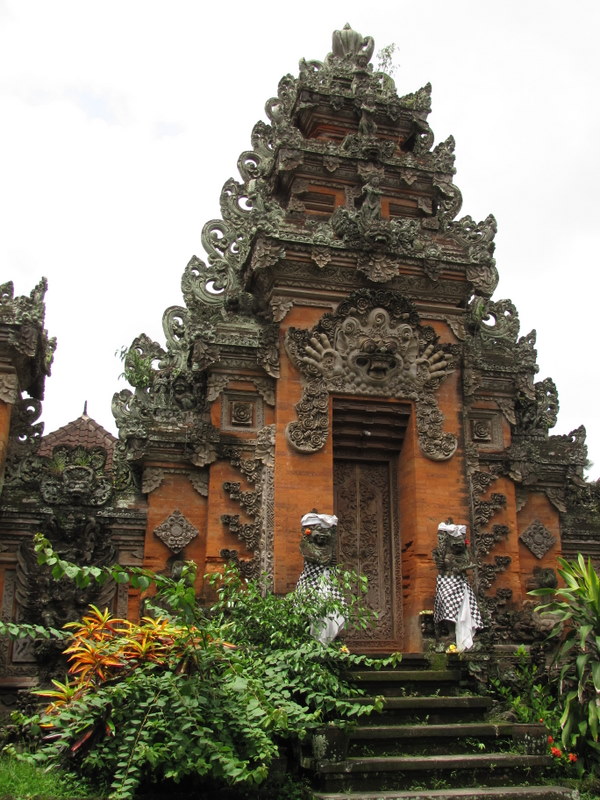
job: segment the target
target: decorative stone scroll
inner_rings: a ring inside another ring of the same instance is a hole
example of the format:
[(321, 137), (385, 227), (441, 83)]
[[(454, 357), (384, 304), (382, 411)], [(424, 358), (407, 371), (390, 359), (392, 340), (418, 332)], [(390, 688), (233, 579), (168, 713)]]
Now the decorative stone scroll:
[(175, 510), (165, 521), (154, 530), (154, 534), (174, 553), (180, 553), (192, 540), (198, 536), (199, 532), (185, 517), (179, 510)]
[(422, 327), (410, 302), (398, 294), (383, 290), (359, 290), (340, 305), (334, 314), (326, 314), (311, 331), (290, 328), (286, 339), (288, 355), (306, 379), (303, 397), (297, 405), (298, 421), (289, 423), (286, 433), (289, 444), (300, 452), (313, 453), (322, 448), (326, 442), (329, 427), (328, 410), (330, 392), (396, 398), (415, 401), (420, 446), (425, 455), (434, 460), (446, 460), (452, 456), (457, 446), (456, 436), (442, 431), (443, 418), (435, 398), (435, 391), (454, 367), (454, 352), (451, 345), (440, 345), (433, 329)]

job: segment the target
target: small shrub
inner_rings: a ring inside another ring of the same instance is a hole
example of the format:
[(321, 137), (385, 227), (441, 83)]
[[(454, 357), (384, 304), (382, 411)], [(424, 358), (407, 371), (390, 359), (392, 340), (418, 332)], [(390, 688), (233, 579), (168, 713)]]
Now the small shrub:
[(325, 647), (309, 635), (311, 621), (328, 613), (343, 613), (363, 626), (369, 623), (357, 597), (367, 584), (350, 573), (338, 573), (339, 591), (348, 595), (348, 600), (292, 595), (277, 598), (258, 582), (244, 580), (232, 567), (216, 578), (217, 601), (208, 610), (197, 605), (194, 591), (195, 565), (187, 563), (176, 580), (138, 569), (80, 567), (60, 559), (45, 539), (38, 537), (36, 547), (40, 561), (50, 566), (56, 580), (67, 576), (83, 587), (92, 580), (130, 581), (136, 588), (156, 590), (146, 603), (148, 614), (135, 624), (94, 607), (79, 621), (66, 625), (69, 635), (64, 653), (70, 663), (67, 678), (38, 693), (51, 702), (42, 713), (29, 718), (23, 727), (30, 739), (39, 733), (40, 742), (27, 757), (32, 763), (62, 765), (95, 782), (108, 783), (112, 800), (131, 800), (140, 786), (165, 781), (257, 788), (266, 781), (271, 764), (285, 744), (300, 741), (324, 721), (347, 721), (371, 711), (374, 705), (353, 703), (352, 697), (360, 693), (348, 680), (349, 667), (368, 661), (335, 642)]

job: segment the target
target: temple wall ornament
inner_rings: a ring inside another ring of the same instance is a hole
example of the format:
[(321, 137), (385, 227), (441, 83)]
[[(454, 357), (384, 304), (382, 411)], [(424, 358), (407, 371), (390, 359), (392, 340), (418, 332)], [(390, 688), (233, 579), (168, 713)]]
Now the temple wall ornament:
[(16, 402), (19, 396), (18, 387), (18, 381), (16, 373), (7, 373), (5, 372), (0, 374), (0, 400), (5, 403), (12, 405)]
[(416, 312), (407, 300), (393, 293), (380, 290), (361, 290), (342, 302), (334, 314), (326, 314), (313, 330), (289, 329), (286, 339), (286, 349), (291, 359), (305, 378), (303, 397), (296, 407), (299, 421), (289, 423), (286, 432), (288, 442), (299, 452), (315, 452), (323, 447), (327, 438), (329, 426), (328, 412), (330, 391), (345, 394), (390, 397), (415, 401), (420, 446), (425, 455), (435, 460), (444, 460), (452, 456), (457, 446), (456, 436), (442, 431), (443, 418), (435, 399), (435, 391), (453, 369), (455, 360), (452, 346), (441, 345), (431, 329), (420, 326)]
[(225, 548), (220, 551), (220, 555), (223, 560), (234, 565), (238, 570), (241, 576), (248, 580), (252, 580), (258, 578), (260, 574), (260, 566), (259, 562), (255, 557), (251, 559), (240, 559), (238, 550), (234, 549), (227, 549)]
[(231, 515), (227, 514), (220, 517), (222, 524), (226, 526), (230, 532), (243, 542), (247, 550), (252, 551), (257, 550), (260, 540), (260, 527), (257, 521), (250, 523), (241, 523), (239, 515)]
[(225, 391), (223, 397), (221, 419), (221, 430), (233, 430), (256, 431), (262, 428), (264, 424), (264, 413), (262, 400), (257, 396), (246, 393)]
[(141, 490), (144, 494), (148, 494), (161, 486), (165, 476), (165, 472), (162, 468), (152, 467), (147, 467), (143, 469)]
[(555, 536), (536, 518), (518, 538), (532, 553), (537, 558), (541, 560), (547, 554), (557, 541)]
[(501, 419), (497, 411), (482, 409), (473, 409), (469, 414), (470, 433), (472, 441), (479, 447), (483, 449), (503, 449), (502, 428)]
[(154, 529), (154, 533), (172, 552), (176, 554), (180, 552), (195, 538), (199, 535), (198, 529), (193, 526), (179, 510), (175, 510), (168, 516), (166, 520)]
[(187, 473), (187, 475), (193, 487), (198, 494), (204, 497), (208, 497), (208, 470), (203, 469), (201, 470), (194, 470)]

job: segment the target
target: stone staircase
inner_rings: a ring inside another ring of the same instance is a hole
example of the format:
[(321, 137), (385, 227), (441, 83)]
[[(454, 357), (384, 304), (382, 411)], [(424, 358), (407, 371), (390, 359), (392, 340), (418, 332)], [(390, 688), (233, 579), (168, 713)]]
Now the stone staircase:
[[(355, 672), (355, 679), (370, 697), (384, 695), (384, 710), (365, 719), (346, 736), (347, 754), (335, 742), (328, 751), (325, 741), (327, 730), (314, 742), (312, 754), (304, 754), (302, 764), (312, 775), (315, 800), (447, 800), (458, 798), (473, 800), (576, 800), (578, 793), (573, 789), (556, 785), (544, 785), (544, 776), (553, 759), (547, 753), (547, 732), (544, 726), (488, 721), (487, 716), (492, 703), (490, 698), (469, 693), (463, 680), (459, 661), (450, 662), (451, 668), (431, 668), (422, 654), (408, 654), (397, 669)], [(370, 702), (366, 697), (358, 702)]]

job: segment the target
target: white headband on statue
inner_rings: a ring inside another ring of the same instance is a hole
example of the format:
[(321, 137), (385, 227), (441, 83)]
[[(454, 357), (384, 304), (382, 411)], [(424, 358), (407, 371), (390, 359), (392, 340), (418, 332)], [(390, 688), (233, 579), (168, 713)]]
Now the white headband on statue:
[(441, 522), (438, 526), (438, 531), (443, 531), (448, 533), (454, 537), (466, 536), (466, 525), (460, 525)]
[(302, 517), (301, 522), (301, 527), (317, 527), (330, 528), (337, 525), (338, 521), (337, 516), (333, 515), (319, 514), (315, 512), (309, 512)]

